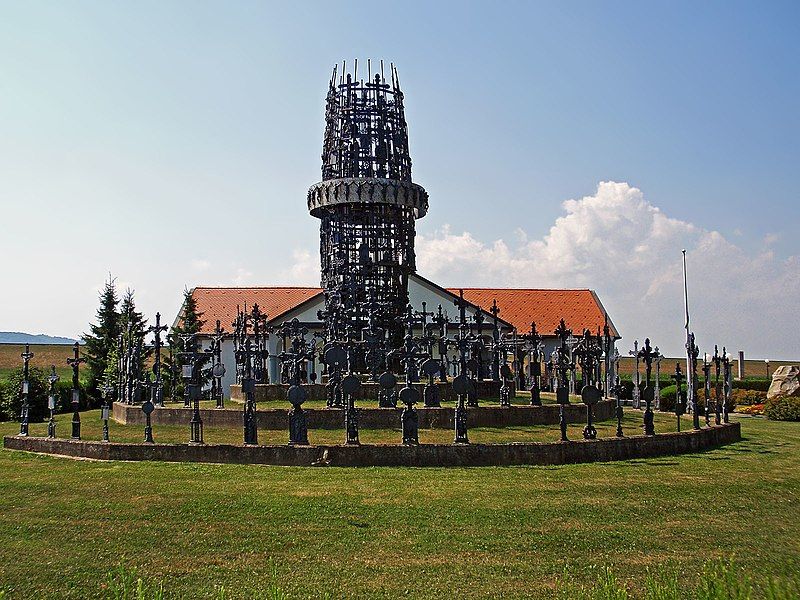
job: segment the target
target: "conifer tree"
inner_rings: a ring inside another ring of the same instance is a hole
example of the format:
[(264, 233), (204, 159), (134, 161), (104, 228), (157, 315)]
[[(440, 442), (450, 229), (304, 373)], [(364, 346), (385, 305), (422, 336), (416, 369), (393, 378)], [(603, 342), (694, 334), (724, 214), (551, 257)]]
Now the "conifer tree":
[(138, 366), (140, 374), (144, 375), (146, 360), (152, 350), (145, 346), (145, 339), (147, 327), (147, 322), (142, 313), (136, 310), (134, 292), (130, 288), (126, 290), (120, 304), (120, 331), (124, 341), (124, 348), (135, 347), (141, 339), (142, 345), (142, 351)]
[(97, 324), (90, 324), (90, 333), (83, 334), (82, 338), (85, 345), (84, 351), (87, 358), (87, 365), (89, 369), (89, 378), (87, 390), (89, 395), (96, 398), (98, 394), (97, 389), (108, 367), (109, 355), (116, 346), (117, 338), (120, 333), (120, 316), (117, 310), (119, 303), (114, 280), (110, 275), (100, 294), (100, 306), (97, 311)]
[(206, 322), (202, 319), (203, 313), (198, 311), (197, 304), (190, 289), (185, 288), (183, 304), (177, 324), (172, 327), (167, 338), (172, 359), (165, 359), (166, 370), (168, 372), (170, 395), (173, 400), (178, 400), (183, 395), (183, 384), (180, 378), (181, 364), (179, 353), (186, 351), (185, 342), (180, 336), (199, 333)]

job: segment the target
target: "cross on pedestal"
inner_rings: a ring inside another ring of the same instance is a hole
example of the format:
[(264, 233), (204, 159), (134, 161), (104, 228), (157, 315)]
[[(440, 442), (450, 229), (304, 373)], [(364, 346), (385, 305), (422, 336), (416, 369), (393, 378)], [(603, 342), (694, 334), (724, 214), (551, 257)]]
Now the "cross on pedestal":
[(675, 372), (670, 378), (675, 381), (676, 389), (675, 412), (677, 423), (677, 431), (681, 432), (681, 417), (684, 413), (683, 394), (682, 385), (684, 378), (680, 367), (680, 363), (676, 363)]
[(652, 409), (652, 402), (654, 398), (654, 392), (651, 383), (652, 365), (654, 360), (661, 355), (659, 352), (651, 347), (649, 338), (646, 338), (644, 346), (639, 352), (637, 356), (645, 363), (646, 373), (646, 379), (645, 398), (646, 406), (643, 418), (643, 426), (645, 435), (655, 435), (654, 424), (654, 415)]
[(256, 415), (255, 382), (252, 376), (252, 344), (250, 338), (248, 337), (244, 339), (243, 348), (237, 352), (237, 363), (241, 364), (242, 374), (241, 386), (245, 397), (245, 407), (243, 413), (243, 426), (244, 444), (249, 445), (257, 445), (257, 424)]
[(489, 311), (492, 315), (493, 319), (493, 346), (492, 369), (492, 379), (495, 381), (499, 381), (500, 377), (500, 365), (499, 346), (500, 340), (499, 319), (500, 309), (497, 304), (496, 299), (493, 299), (492, 306)]
[(566, 327), (564, 319), (561, 319), (559, 324), (554, 333), (559, 339), (560, 344), (556, 351), (555, 369), (557, 374), (557, 379), (558, 383), (556, 391), (556, 399), (559, 406), (559, 422), (561, 433), (561, 441), (568, 442), (567, 433), (567, 424), (564, 406), (569, 404), (569, 390), (568, 375), (570, 371), (574, 371), (574, 366), (567, 345), (567, 340), (572, 336), (572, 331)]
[(216, 409), (224, 409), (224, 395), (222, 387), (222, 380), (226, 371), (225, 366), (221, 359), (221, 345), (227, 334), (221, 326), (221, 320), (216, 320), (214, 333), (211, 335), (210, 346), (207, 352), (211, 359), (211, 399), (216, 400)]
[(715, 424), (720, 426), (721, 422), (722, 387), (719, 380), (721, 364), (723, 359), (719, 354), (717, 344), (714, 348), (713, 362), (715, 370)]
[(35, 356), (30, 350), (29, 344), (25, 344), (25, 350), (21, 355), (23, 362), (23, 379), (21, 389), (22, 400), (20, 418), (20, 429), (19, 436), (26, 437), (29, 432), (29, 361)]
[(71, 438), (77, 440), (81, 440), (81, 424), (79, 412), (80, 397), (79, 380), (79, 370), (80, 364), (87, 362), (85, 358), (80, 356), (80, 350), (78, 342), (75, 342), (73, 349), (73, 357), (67, 359), (67, 364), (71, 367), (73, 372), (72, 377), (72, 387), (71, 402), (73, 410), (72, 429), (72, 433)]
[(186, 399), (192, 403), (193, 412), (190, 422), (190, 444), (204, 444), (203, 431), (203, 425), (199, 405), (202, 392), (202, 384), (201, 380), (202, 366), (209, 357), (205, 352), (196, 350), (196, 333), (188, 337), (185, 347), (189, 349), (178, 354), (182, 364), (182, 374), (186, 391)]
[(689, 400), (691, 407), (693, 425), (693, 429), (700, 430), (700, 413), (697, 395), (697, 366), (699, 354), (699, 348), (695, 342), (695, 335), (692, 331), (689, 336), (688, 346), (689, 368), (689, 373), (687, 377)]
[(163, 395), (161, 371), (161, 349), (163, 345), (161, 341), (161, 333), (168, 330), (168, 325), (161, 325), (160, 319), (162, 317), (158, 311), (156, 314), (155, 324), (147, 329), (147, 333), (151, 333), (155, 336), (153, 346), (155, 355), (152, 370), (155, 377), (155, 396), (154, 403), (159, 406), (163, 406)]
[(48, 401), (49, 416), (48, 429), (48, 437), (52, 439), (56, 437), (56, 423), (55, 419), (56, 403), (56, 398), (55, 385), (60, 379), (56, 372), (56, 368), (55, 365), (51, 365), (51, 372), (47, 379), (49, 384)]
[(529, 372), (531, 383), (530, 391), (531, 395), (531, 400), (530, 404), (533, 406), (541, 406), (541, 384), (540, 380), (541, 376), (541, 363), (540, 361), (541, 351), (544, 347), (542, 343), (542, 336), (537, 332), (535, 322), (532, 322), (528, 333), (522, 335), (521, 338), (525, 341), (527, 349), (529, 353)]

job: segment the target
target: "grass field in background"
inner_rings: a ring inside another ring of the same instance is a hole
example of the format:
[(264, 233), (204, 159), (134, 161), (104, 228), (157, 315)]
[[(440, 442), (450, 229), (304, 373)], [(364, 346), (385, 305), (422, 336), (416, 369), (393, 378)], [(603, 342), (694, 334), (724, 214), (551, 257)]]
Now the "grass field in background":
[[(12, 598), (104, 598), (106, 572), (119, 565), (137, 569), (147, 583), (162, 582), (174, 597), (211, 598), (224, 585), (228, 598), (251, 598), (275, 583), (291, 598), (347, 597), (420, 598), (552, 597), (557, 582), (566, 575), (577, 584), (594, 585), (600, 567), (609, 566), (630, 589), (641, 590), (651, 570), (674, 569), (683, 585), (694, 586), (706, 560), (732, 557), (756, 581), (798, 579), (800, 561), (800, 424), (742, 418), (743, 442), (692, 455), (608, 463), (542, 467), (463, 468), (299, 468), (239, 465), (102, 462), (67, 459), (0, 450), (0, 587)], [(558, 439), (557, 427), (471, 430), (474, 441)], [(187, 427), (155, 427), (156, 441), (188, 440)], [(99, 418), (96, 411), (83, 413), (85, 437), (99, 437)], [(112, 439), (140, 439), (142, 428), (113, 425)], [(207, 441), (239, 440), (241, 431), (206, 429)], [(363, 432), (362, 441), (398, 441), (399, 431)], [(311, 431), (312, 441), (343, 440), (343, 431)], [(285, 442), (284, 432), (258, 432), (261, 442)], [(637, 432), (641, 414), (629, 411), (625, 424), (629, 433)], [(657, 431), (669, 431), (675, 420), (668, 415), (656, 415)], [(447, 430), (421, 433), (423, 442), (452, 437)], [(0, 424), (0, 434), (14, 434), (18, 424)], [(59, 435), (67, 434), (69, 416), (60, 416)], [(570, 426), (570, 436), (578, 438), (580, 426)], [(609, 435), (609, 422), (600, 425), (601, 435)], [(43, 424), (34, 424), (33, 433), (42, 433)]]

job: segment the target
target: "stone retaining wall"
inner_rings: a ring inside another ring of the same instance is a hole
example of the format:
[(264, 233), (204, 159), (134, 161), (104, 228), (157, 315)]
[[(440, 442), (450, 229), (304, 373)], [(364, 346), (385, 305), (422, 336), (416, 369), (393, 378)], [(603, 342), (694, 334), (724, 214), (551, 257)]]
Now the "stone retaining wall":
[(428, 444), (415, 446), (387, 445), (345, 446), (341, 445), (296, 447), (286, 446), (263, 446), (120, 443), (8, 436), (4, 438), (5, 448), (73, 457), (106, 460), (265, 464), (287, 466), (339, 466), (344, 467), (369, 466), (442, 467), (532, 465), (554, 465), (645, 458), (695, 452), (739, 441), (741, 437), (739, 422), (694, 431), (660, 434), (652, 437), (640, 436), (548, 443), (475, 444), (470, 445)]
[[(255, 384), (255, 399), (257, 403), (266, 402), (286, 402), (286, 392), (289, 386), (285, 384)], [(499, 398), (501, 383), (490, 380), (483, 380), (476, 383), (478, 398)], [(354, 396), (356, 400), (368, 399), (373, 400), (377, 398), (379, 387), (377, 383), (371, 382), (364, 382)], [(309, 395), (308, 400), (326, 400), (326, 386), (320, 383), (303, 385)], [(441, 401), (455, 402), (457, 399), (452, 389), (452, 384), (437, 382), (435, 384), (439, 391)], [(243, 402), (245, 399), (241, 390), (241, 385), (235, 384), (230, 386), (231, 398)], [(516, 396), (515, 384), (509, 380), (510, 395), (511, 399)], [(411, 384), (419, 391), (422, 398), (424, 382)], [(396, 389), (401, 389), (405, 384), (399, 384)]]
[[(515, 405), (506, 409), (495, 405), (468, 409), (468, 427), (499, 427), (533, 425), (553, 425), (559, 422), (559, 405), (527, 406)], [(400, 429), (400, 415), (403, 409), (358, 408), (359, 429)], [(344, 429), (344, 409), (309, 408), (305, 409), (309, 429)], [(454, 407), (427, 408), (417, 407), (420, 428), (454, 428)], [(200, 409), (201, 417), (205, 426), (224, 427), (242, 427), (242, 410), (229, 409)], [(151, 416), (152, 425), (188, 425), (192, 412), (190, 408), (166, 406), (155, 410)], [(264, 430), (288, 430), (288, 402), (285, 408), (259, 409), (257, 413), (258, 428)], [(145, 416), (138, 406), (114, 403), (112, 417), (118, 422), (127, 425), (145, 425)], [(578, 403), (565, 406), (567, 421), (571, 423), (586, 422), (586, 406)], [(604, 400), (595, 405), (594, 417), (597, 422), (614, 417), (614, 400)]]

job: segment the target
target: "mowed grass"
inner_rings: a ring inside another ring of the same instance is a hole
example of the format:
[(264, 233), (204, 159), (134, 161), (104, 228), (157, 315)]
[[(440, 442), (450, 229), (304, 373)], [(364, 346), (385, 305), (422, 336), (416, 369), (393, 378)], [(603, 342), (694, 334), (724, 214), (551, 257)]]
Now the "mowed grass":
[[(742, 418), (744, 441), (716, 450), (676, 457), (571, 466), (437, 469), (385, 468), (290, 468), (255, 466), (81, 461), (2, 450), (0, 454), (0, 586), (12, 598), (101, 598), (106, 572), (118, 564), (136, 568), (148, 583), (163, 581), (170, 593), (188, 598), (210, 598), (221, 585), (231, 598), (251, 598), (274, 581), (292, 598), (345, 597), (481, 598), (514, 597), (550, 598), (566, 569), (572, 581), (588, 584), (596, 581), (597, 565), (608, 566), (635, 589), (641, 589), (648, 570), (663, 567), (677, 570), (685, 584), (694, 586), (705, 561), (732, 556), (755, 578), (796, 579), (800, 566), (800, 423), (777, 423), (755, 418)], [(516, 437), (558, 439), (556, 427), (471, 430), (473, 440)], [(155, 428), (156, 440), (187, 440), (187, 428)], [(112, 425), (112, 439), (139, 439), (142, 429)], [(86, 437), (99, 435), (97, 412), (83, 413)], [(343, 432), (311, 431), (312, 440), (343, 439)], [(636, 432), (641, 414), (630, 411), (625, 423), (630, 433)], [(216, 432), (208, 428), (206, 439), (239, 437), (240, 431)], [(658, 431), (667, 431), (675, 419), (657, 414)], [(0, 424), (0, 434), (16, 433), (17, 423)], [(60, 416), (60, 436), (68, 433), (69, 415)], [(375, 440), (399, 437), (399, 432), (375, 432)], [(608, 436), (609, 421), (598, 428)], [(571, 427), (570, 435), (577, 438), (580, 427)]]

